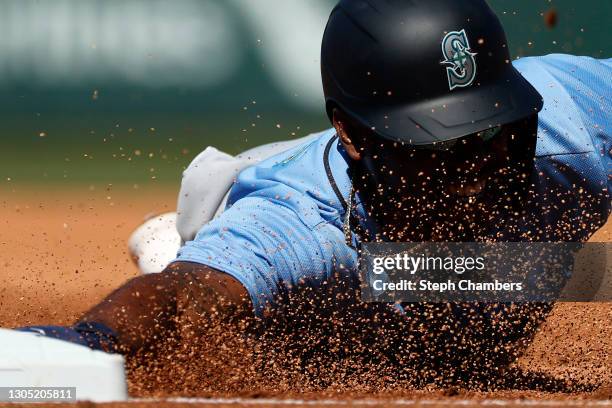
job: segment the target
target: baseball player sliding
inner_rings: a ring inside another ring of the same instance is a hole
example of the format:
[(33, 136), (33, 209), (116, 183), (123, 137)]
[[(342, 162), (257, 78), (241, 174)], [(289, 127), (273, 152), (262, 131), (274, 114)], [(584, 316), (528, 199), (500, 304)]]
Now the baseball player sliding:
[[(401, 322), (421, 321), (424, 305), (402, 304), (356, 307), (358, 296), (329, 296), (319, 303), (315, 294), (328, 290), (358, 291), (357, 264), (360, 244), (375, 241), (490, 241), (585, 241), (606, 222), (610, 211), (612, 61), (558, 54), (511, 61), (503, 28), (485, 1), (432, 0), (396, 2), (377, 0), (341, 0), (331, 13), (322, 42), (321, 65), (326, 109), (333, 128), (308, 137), (284, 151), (240, 171), (230, 191), (224, 212), (201, 226), (197, 214), (184, 225), (196, 225), (173, 262), (161, 273), (139, 276), (127, 282), (88, 312), (72, 327), (43, 326), (24, 328), (98, 349), (129, 354), (148, 346), (158, 338), (177, 332), (176, 320), (187, 310), (203, 323), (215, 318), (236, 322), (255, 317), (270, 327), (276, 310), (298, 308), (296, 293), (308, 289), (313, 301), (331, 316), (348, 316), (365, 325), (386, 325), (388, 313)], [(550, 309), (550, 304), (490, 305), (445, 305), (465, 332), (475, 320), (479, 330), (472, 330), (490, 346), (489, 356), (505, 364), (514, 358), (508, 346), (529, 338)], [(193, 200), (205, 200), (194, 176), (189, 180)], [(206, 172), (206, 161), (200, 158), (190, 171)], [(201, 214), (201, 219), (208, 220), (213, 214)], [(508, 325), (499, 323), (507, 315)]]

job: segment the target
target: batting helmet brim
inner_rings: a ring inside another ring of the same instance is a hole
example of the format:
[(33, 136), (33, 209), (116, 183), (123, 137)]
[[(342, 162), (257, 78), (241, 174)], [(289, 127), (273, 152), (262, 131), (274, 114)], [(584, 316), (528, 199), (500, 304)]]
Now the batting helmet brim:
[(497, 83), (482, 85), (474, 84), (467, 88), (455, 90), (451, 93), (435, 98), (407, 105), (393, 105), (373, 106), (357, 99), (352, 100), (350, 106), (328, 97), (328, 106), (337, 105), (365, 126), (370, 128), (381, 137), (390, 140), (402, 142), (412, 145), (426, 145), (448, 141), (482, 131), (492, 127), (511, 123), (538, 113), (543, 108), (543, 100), (538, 92), (510, 63), (508, 68)]

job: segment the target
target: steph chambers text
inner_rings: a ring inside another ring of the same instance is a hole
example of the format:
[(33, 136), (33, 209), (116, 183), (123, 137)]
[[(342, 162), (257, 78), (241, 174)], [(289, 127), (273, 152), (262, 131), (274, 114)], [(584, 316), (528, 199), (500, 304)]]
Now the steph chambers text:
[(373, 289), (379, 291), (427, 291), (445, 293), (443, 292), (462, 291), (498, 291), (519, 292), (523, 290), (523, 284), (519, 282), (503, 282), (496, 280), (492, 282), (475, 282), (471, 280), (465, 280), (453, 281), (449, 280), (445, 282), (435, 282), (428, 280), (421, 280), (415, 281), (405, 280), (401, 280), (397, 282), (387, 282), (383, 280), (373, 280), (372, 285)]

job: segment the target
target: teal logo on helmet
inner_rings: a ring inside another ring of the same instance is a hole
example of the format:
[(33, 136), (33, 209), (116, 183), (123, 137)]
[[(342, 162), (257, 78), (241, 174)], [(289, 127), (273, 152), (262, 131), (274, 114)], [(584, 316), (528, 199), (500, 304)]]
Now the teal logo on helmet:
[(471, 52), (470, 45), (464, 28), (460, 31), (453, 31), (446, 34), (442, 41), (442, 52), (445, 60), (440, 63), (446, 66), (446, 70), (448, 78), (448, 82), (450, 90), (457, 88), (470, 86), (474, 81), (476, 74), (476, 62), (474, 57), (478, 54)]

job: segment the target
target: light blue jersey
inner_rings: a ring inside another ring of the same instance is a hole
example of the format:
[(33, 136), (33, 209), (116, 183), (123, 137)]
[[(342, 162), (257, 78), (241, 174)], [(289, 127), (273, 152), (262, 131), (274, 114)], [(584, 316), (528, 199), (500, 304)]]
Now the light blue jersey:
[[(200, 230), (193, 241), (187, 242), (179, 252), (177, 260), (204, 264), (232, 275), (247, 288), (258, 316), (269, 305), (274, 305), (277, 296), (299, 285), (317, 286), (339, 273), (347, 279), (357, 281), (357, 253), (353, 246), (359, 241), (355, 234), (345, 231), (346, 205), (351, 189), (347, 156), (331, 128), (315, 136), (311, 141), (264, 161), (241, 172), (230, 194), (227, 210)], [(523, 240), (530, 230), (537, 229), (547, 241), (584, 241), (605, 222), (610, 212), (610, 201), (612, 150), (612, 59), (604, 60), (563, 55), (550, 55), (543, 57), (522, 58), (513, 64), (544, 98), (544, 106), (539, 118), (535, 165), (532, 180), (538, 198), (528, 205), (533, 216), (515, 231), (495, 231), (504, 240)], [(358, 218), (366, 218), (362, 206), (357, 203)], [(564, 196), (555, 196), (556, 192), (566, 192)]]

